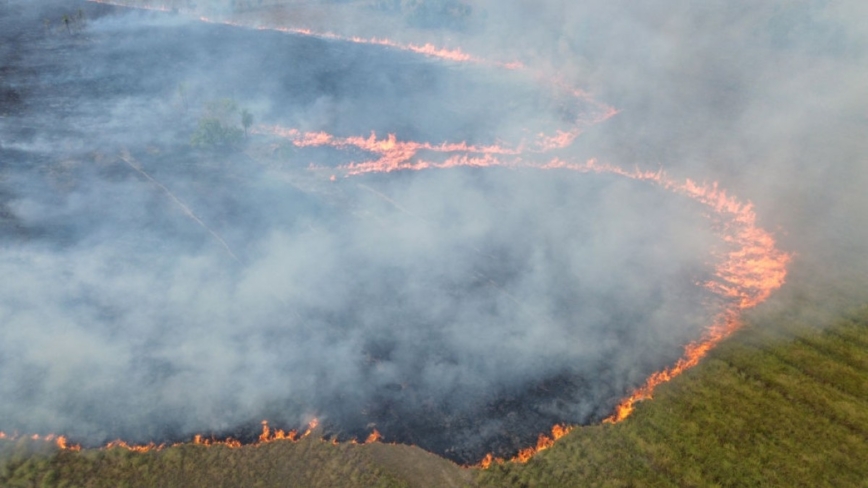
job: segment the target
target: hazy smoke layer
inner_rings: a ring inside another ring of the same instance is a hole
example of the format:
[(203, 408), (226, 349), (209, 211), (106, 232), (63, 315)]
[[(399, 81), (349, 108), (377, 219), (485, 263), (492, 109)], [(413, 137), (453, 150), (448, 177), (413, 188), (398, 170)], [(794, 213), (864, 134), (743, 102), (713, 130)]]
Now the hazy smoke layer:
[[(80, 441), (177, 439), (199, 432), (251, 434), (261, 418), (292, 428), (317, 415), (333, 434), (362, 437), (375, 427), (389, 439), (412, 442), (465, 462), (492, 450), (509, 455), (558, 422), (587, 422), (602, 419), (625, 392), (679, 356), (683, 344), (699, 335), (716, 306), (697, 284), (707, 278), (718, 243), (699, 208), (662, 190), (615, 178), (522, 170), (456, 170), (364, 176), (328, 182), (328, 172), (305, 169), (366, 159), (362, 151), (304, 150), (256, 134), (244, 140), (245, 151), (194, 149), (189, 144), (206, 103), (230, 97), (261, 122), (345, 136), (394, 133), (402, 140), (508, 142), (570, 125), (582, 106), (567, 105), (527, 75), (450, 65), (380, 48), (195, 23), (180, 16), (126, 11), (91, 4), (11, 1), (2, 6), (0, 61), (0, 367), (0, 431), (63, 432)], [(501, 57), (518, 56), (590, 86), (623, 114), (584, 135), (566, 157), (599, 156), (622, 164), (661, 167), (698, 179), (715, 177), (760, 203), (763, 218), (789, 226), (788, 246), (817, 255), (854, 256), (864, 249), (865, 184), (864, 140), (846, 136), (849, 125), (865, 127), (865, 105), (853, 104), (866, 37), (851, 26), (845, 5), (747, 9), (730, 2), (699, 7), (514, 2), (508, 5), (478, 5), (466, 24), (468, 44)]]
[(868, 141), (863, 136), (868, 126), (868, 32), (866, 4), (857, 0), (747, 2), (735, 1), (686, 2), (652, 1), (638, 5), (629, 1), (552, 2), (479, 2), (475, 8), (487, 19), (477, 24), (480, 45), (529, 60), (578, 81), (621, 110), (620, 116), (577, 141), (589, 153), (626, 164), (668, 168), (669, 172), (720, 181), (726, 188), (755, 203), (763, 224), (777, 232), (783, 247), (798, 254), (784, 296), (794, 289), (827, 295), (814, 300), (827, 302), (848, 296), (847, 304), (864, 302), (868, 269), (868, 194)]

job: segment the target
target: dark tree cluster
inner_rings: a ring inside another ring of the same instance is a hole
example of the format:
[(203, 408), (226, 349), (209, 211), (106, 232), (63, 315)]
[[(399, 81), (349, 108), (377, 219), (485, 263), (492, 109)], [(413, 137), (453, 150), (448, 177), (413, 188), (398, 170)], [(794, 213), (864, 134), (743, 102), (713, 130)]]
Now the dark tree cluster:
[[(253, 122), (253, 114), (247, 109), (240, 109), (235, 101), (231, 99), (225, 98), (206, 102), (202, 116), (198, 120), (197, 127), (191, 138), (191, 146), (205, 148), (219, 148), (236, 147), (244, 140)], [(240, 121), (240, 127), (236, 124)]]

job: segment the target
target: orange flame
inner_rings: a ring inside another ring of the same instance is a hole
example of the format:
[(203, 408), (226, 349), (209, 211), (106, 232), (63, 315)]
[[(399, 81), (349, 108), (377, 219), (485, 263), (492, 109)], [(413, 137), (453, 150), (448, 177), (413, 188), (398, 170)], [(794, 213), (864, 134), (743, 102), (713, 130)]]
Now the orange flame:
[(317, 418), (313, 418), (310, 422), (306, 431), (302, 434), (301, 438), (304, 438), (310, 435), (312, 431), (316, 429), (319, 423)]
[[(668, 177), (662, 170), (655, 171), (629, 170), (617, 166), (598, 163), (594, 158), (582, 164), (567, 162), (556, 158), (542, 165), (525, 162), (518, 158), (506, 161), (499, 160), (497, 155), (515, 154), (511, 151), (499, 150), (477, 151), (482, 156), (473, 156), (467, 153), (453, 155), (438, 164), (422, 160), (410, 161), (406, 156), (395, 157), (389, 152), (403, 145), (392, 137), (380, 143), (373, 137), (348, 144), (374, 152), (383, 151), (387, 156), (375, 161), (348, 164), (340, 168), (349, 176), (365, 173), (459, 167), (463, 166), (480, 167), (502, 166), (575, 171), (585, 173), (611, 174), (654, 184), (674, 193), (685, 196), (707, 207), (719, 227), (719, 237), (731, 248), (714, 267), (714, 279), (704, 284), (707, 289), (726, 300), (728, 305), (712, 322), (701, 339), (685, 346), (684, 355), (672, 366), (653, 374), (617, 406), (613, 414), (605, 419), (605, 423), (615, 423), (625, 419), (631, 414), (636, 403), (651, 397), (656, 386), (668, 381), (697, 364), (711, 349), (741, 326), (740, 312), (762, 302), (784, 284), (791, 255), (777, 249), (774, 238), (756, 224), (756, 216), (751, 203), (743, 203), (728, 194), (715, 183), (699, 184), (689, 179), (678, 181)], [(522, 450), (511, 461), (526, 462), (536, 453), (549, 447), (570, 429), (559, 427), (551, 436), (541, 435), (536, 445)], [(339, 139), (331, 137), (319, 137), (335, 147), (340, 147), (353, 138)], [(502, 460), (487, 455), (478, 466), (485, 467)], [(433, 147), (424, 143), (413, 147)]]
[[(269, 428), (267, 420), (262, 420), (262, 432), (258, 439), (259, 443), (266, 443), (283, 440), (294, 441), (298, 440), (298, 434), (296, 430), (284, 431), (280, 429), (274, 429), (273, 431)], [(314, 427), (309, 427), (308, 432), (313, 428)]]
[[(307, 429), (303, 435), (299, 437), (296, 430), (285, 431), (278, 429), (271, 429), (266, 421), (262, 421), (263, 429), (256, 442), (248, 445), (255, 446), (282, 440), (295, 442), (309, 435), (318, 425), (317, 419), (313, 419), (308, 425)], [(166, 448), (184, 444), (183, 442), (172, 444), (157, 444), (153, 443), (141, 444), (131, 444), (125, 441), (118, 439), (105, 444), (101, 449), (112, 449), (117, 448), (139, 453), (162, 450)], [(197, 433), (189, 443), (208, 447), (221, 446), (234, 449), (244, 447), (244, 443), (231, 437), (222, 439), (205, 437)], [(37, 441), (53, 442), (59, 450), (78, 451), (82, 449), (80, 445), (70, 443), (67, 437), (52, 434), (43, 436), (37, 434), (26, 437), (32, 440)], [(19, 436), (0, 432), (0, 440), (17, 440)]]
[[(556, 131), (554, 135), (541, 134), (530, 144), (519, 143), (515, 148), (497, 146), (475, 146), (464, 143), (443, 143), (438, 145), (399, 140), (392, 134), (379, 140), (373, 132), (370, 137), (337, 137), (323, 132), (305, 133), (276, 126), (259, 126), (256, 132), (288, 138), (298, 147), (327, 146), (338, 148), (353, 147), (375, 155), (377, 159), (351, 163), (337, 169), (346, 176), (407, 170), (464, 167), (518, 167), (615, 175), (655, 184), (676, 194), (685, 196), (707, 207), (721, 239), (730, 249), (718, 258), (713, 279), (702, 285), (725, 301), (726, 306), (712, 322), (701, 339), (685, 346), (683, 356), (673, 365), (652, 375), (617, 406), (614, 413), (604, 421), (612, 424), (623, 420), (631, 414), (637, 402), (650, 399), (656, 386), (672, 379), (699, 362), (709, 350), (741, 326), (740, 312), (762, 302), (784, 284), (791, 255), (778, 250), (771, 234), (757, 226), (752, 203), (744, 203), (729, 195), (715, 183), (700, 184), (688, 179), (681, 181), (671, 179), (662, 171), (631, 170), (591, 160), (581, 163), (568, 162), (555, 158), (543, 165), (522, 160), (524, 152), (541, 153), (568, 147), (582, 133), (582, 127), (599, 123), (615, 115), (617, 110), (597, 102), (585, 92), (569, 87), (561, 79), (549, 82), (563, 92), (593, 107), (586, 120), (579, 119), (571, 129)], [(308, 29), (258, 25), (245, 27), (273, 30), (326, 39), (383, 46), (455, 62), (485, 64), (510, 69), (524, 68), (521, 63), (490, 62), (470, 55), (458, 49), (438, 48), (432, 45), (403, 44), (386, 39), (349, 37), (327, 32), (314, 32)], [(536, 453), (549, 447), (572, 428), (565, 426), (555, 426), (550, 435), (542, 434), (535, 445), (522, 450), (511, 461), (526, 462)], [(278, 438), (277, 430), (273, 434), (264, 421), (260, 443)], [(504, 460), (489, 454), (477, 465), (484, 468)], [(438, 161), (428, 161), (418, 156), (425, 153), (437, 155)], [(201, 21), (240, 25), (227, 20), (214, 20), (203, 17)], [(316, 426), (315, 418), (302, 437), (307, 436)], [(90, 0), (105, 3), (123, 5), (109, 0)], [(196, 436), (195, 443), (208, 443)], [(294, 430), (286, 438), (295, 440)]]
[[(385, 38), (365, 38), (357, 36), (345, 36), (331, 32), (318, 32), (305, 28), (258, 24), (250, 25), (226, 19), (216, 19), (200, 15), (198, 18), (201, 22), (229, 25), (238, 27), (281, 32), (323, 39), (361, 44), (381, 46), (447, 61), (462, 63), (487, 64), (510, 70), (516, 70), (524, 67), (523, 63), (516, 61), (502, 62), (485, 60), (466, 53), (457, 48), (442, 48), (429, 43), (422, 44), (402, 43)], [(171, 8), (160, 5), (136, 5), (118, 0), (87, 0), (91, 2), (130, 8), (168, 12), (172, 11), (192, 14), (193, 10), (181, 8)]]
[[(519, 451), (514, 457), (509, 460), (510, 462), (525, 463), (529, 461), (534, 455), (553, 446), (555, 442), (569, 433), (574, 427), (563, 425), (554, 425), (550, 435), (542, 434), (538, 437), (536, 445), (528, 447)], [(493, 463), (501, 464), (505, 462), (504, 458), (499, 458), (489, 453), (475, 466), (484, 469), (488, 469)]]
[[(206, 438), (198, 434), (194, 436), (192, 443), (196, 445), (200, 445), (209, 447), (218, 446), (222, 446), (234, 449), (242, 447), (242, 443), (236, 439), (230, 438), (222, 439)], [(145, 451), (153, 449), (161, 450), (166, 446), (162, 445), (156, 446), (148, 445)], [(119, 446), (135, 451), (142, 446)]]
[[(206, 23), (213, 23), (260, 30), (267, 30), (337, 41), (381, 46), (453, 62), (483, 64), (511, 70), (525, 69), (520, 61), (504, 62), (489, 61), (465, 53), (459, 49), (439, 48), (429, 43), (421, 45), (413, 44), (404, 44), (385, 38), (364, 38), (356, 36), (344, 36), (330, 32), (316, 32), (306, 28), (262, 25), (248, 25), (226, 19), (214, 19), (204, 16), (198, 16), (199, 20)], [(617, 114), (617, 110), (594, 99), (585, 91), (571, 87), (561, 79), (549, 82), (558, 90), (570, 96), (588, 103), (595, 108), (587, 121), (576, 120), (576, 128), (568, 131), (559, 130), (553, 135), (539, 134), (531, 146), (539, 153), (567, 147), (582, 133), (582, 126), (595, 125)], [(379, 153), (384, 153), (381, 159), (392, 163), (397, 170), (420, 150), (426, 150), (438, 152), (461, 152), (504, 154), (517, 154), (522, 151), (505, 149), (494, 146), (484, 148), (468, 147), (459, 147), (465, 143), (453, 144), (443, 144), (437, 148), (427, 144), (419, 144), (404, 142), (397, 148), (380, 149)], [(324, 133), (306, 133), (303, 140), (297, 140), (295, 144), (302, 148), (311, 145), (329, 145), (331, 141), (325, 139), (332, 137)], [(133, 8), (166, 11), (171, 10), (164, 6), (154, 6), (128, 5), (116, 0), (88, 0), (93, 2)], [(340, 145), (354, 145), (363, 149), (358, 138), (350, 138)], [(281, 128), (266, 127), (261, 130), (279, 133)], [(178, 12), (186, 9), (173, 9)]]
[(62, 450), (81, 451), (81, 445), (70, 444), (65, 436), (61, 435), (56, 438), (55, 442), (57, 447)]
[(369, 444), (377, 442), (381, 439), (381, 434), (377, 431), (379, 430), (374, 429), (365, 441), (365, 444)]
[[(165, 446), (164, 444), (156, 445), (158, 444), (151, 443), (140, 445), (131, 444), (119, 439), (105, 444), (104, 449), (109, 449), (118, 448), (139, 453), (143, 453), (158, 450), (162, 450)], [(195, 436), (198, 438), (194, 439), (194, 443), (200, 443), (201, 439), (201, 436)]]
[(65, 436), (52, 434), (43, 436), (36, 434), (22, 437), (17, 434), (7, 434), (4, 432), (0, 431), (0, 440), (5, 440), (14, 441), (21, 438), (27, 438), (33, 441), (52, 443), (58, 448), (62, 450), (78, 451), (82, 448), (78, 445), (70, 444)]

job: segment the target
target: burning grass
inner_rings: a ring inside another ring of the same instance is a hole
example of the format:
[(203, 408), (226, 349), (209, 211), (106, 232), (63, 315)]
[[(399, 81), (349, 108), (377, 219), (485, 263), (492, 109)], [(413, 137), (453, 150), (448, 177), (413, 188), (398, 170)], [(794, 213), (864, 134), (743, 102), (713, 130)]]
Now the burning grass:
[(140, 454), (120, 447), (80, 451), (58, 451), (54, 444), (30, 439), (0, 440), (0, 486), (534, 486), (761, 486), (860, 486), (868, 476), (868, 466), (863, 462), (868, 450), (868, 307), (825, 328), (781, 315), (756, 319), (753, 327), (742, 330), (709, 354), (702, 364), (656, 390), (655, 401), (639, 403), (628, 422), (577, 428), (526, 464), (500, 463), (487, 470), (464, 469), (419, 449), (403, 445), (335, 443), (323, 441), (315, 433), (296, 442), (273, 442), (239, 448), (186, 444)]
[(550, 450), (535, 456), (527, 465), (503, 464), (480, 474), (480, 485), (501, 486), (571, 486), (581, 479), (583, 484), (678, 486), (861, 486), (868, 475), (868, 468), (863, 461), (868, 451), (868, 385), (865, 380), (868, 369), (868, 309), (863, 309), (826, 329), (781, 316), (756, 322), (756, 326), (741, 331), (710, 353), (701, 365), (656, 390), (655, 401), (639, 404), (630, 420), (614, 426), (595, 426), (578, 429)]
[[(764, 300), (783, 283), (789, 256), (776, 249), (773, 237), (756, 225), (752, 207), (728, 195), (714, 184), (697, 184), (689, 180), (675, 180), (661, 171), (631, 170), (593, 160), (582, 162), (571, 162), (552, 155), (541, 155), (568, 147), (586, 126), (601, 122), (615, 114), (615, 110), (600, 104), (591, 102), (583, 92), (560, 87), (560, 91), (568, 91), (578, 107), (584, 107), (588, 110), (587, 119), (579, 117), (562, 130), (537, 135), (520, 141), (489, 143), (457, 142), (428, 142), (424, 139), (416, 140), (393, 134), (349, 135), (337, 136), (323, 131), (309, 132), (275, 126), (262, 125), (258, 132), (290, 141), (297, 149), (312, 148), (350, 152), (363, 155), (362, 159), (342, 165), (331, 165), (320, 169), (330, 171), (332, 178), (354, 176), (360, 181), (365, 173), (370, 177), (398, 171), (449, 169), (455, 172), (471, 169), (497, 167), (539, 172), (546, 170), (549, 175), (569, 172), (601, 174), (644, 182), (697, 202), (708, 213), (715, 232), (725, 244), (725, 248), (720, 255), (715, 255), (714, 280), (696, 283), (726, 303), (724, 313), (709, 327), (707, 336), (689, 345), (684, 352), (684, 358), (671, 367), (654, 375), (621, 405), (611, 420), (618, 421), (627, 417), (636, 401), (649, 398), (656, 385), (668, 380), (697, 363), (704, 354), (739, 325), (738, 313)], [(377, 424), (389, 440), (396, 439), (421, 445), (462, 462), (476, 462), (485, 453), (493, 449), (490, 442), (470, 453), (455, 453), (453, 443), (454, 434), (447, 429), (454, 423), (452, 412), (426, 408), (400, 411), (397, 415), (384, 408), (379, 417), (357, 422), (357, 426)], [(131, 170), (149, 183), (148, 189), (154, 189), (172, 205), (173, 210), (183, 210), (182, 224), (195, 223), (196, 232), (203, 230), (226, 251), (226, 255), (241, 267), (244, 263), (243, 256), (239, 257), (216, 226), (205, 223), (216, 220), (217, 216), (201, 217), (191, 209), (198, 206), (186, 203), (188, 198), (183, 198), (184, 184), (178, 184), (190, 175), (183, 176), (178, 172), (168, 173), (163, 161), (139, 162), (131, 156), (131, 152), (124, 148), (120, 151), (120, 160)], [(526, 461), (539, 450), (551, 447), (553, 440), (563, 435), (568, 429), (560, 425), (552, 429), (554, 422), (564, 422), (564, 418), (546, 419), (544, 425), (527, 428), (530, 432), (518, 433), (518, 429), (530, 424), (523, 406), (527, 402), (509, 397), (513, 405), (503, 409), (505, 415), (511, 415), (521, 420), (503, 429), (502, 437), (509, 439), (510, 446), (494, 453), (509, 458), (523, 447), (515, 459)], [(310, 32), (289, 30), (295, 34), (339, 41), (350, 44), (386, 46), (397, 51), (408, 51), (423, 55), (409, 46), (388, 42), (315, 34)], [(393, 418), (410, 419), (423, 417), (430, 423), (420, 427), (402, 427), (403, 438), (381, 425)], [(436, 443), (406, 433), (415, 434), (415, 429), (424, 430), (434, 423), (431, 418), (437, 419), (439, 414), (442, 422), (431, 436), (439, 436)], [(217, 136), (203, 138), (207, 141), (219, 142), (226, 139), (220, 117), (208, 117)], [(458, 410), (470, 433), (479, 428), (479, 418)], [(372, 192), (403, 212), (408, 213), (388, 195), (360, 183), (359, 188)], [(403, 389), (409, 381), (389, 383), (389, 388), (377, 393), (388, 399), (395, 386)], [(602, 413), (592, 417), (571, 417), (571, 423), (581, 423), (594, 418), (598, 420), (608, 413)], [(431, 200), (442, 200), (442, 195), (449, 194), (455, 199), (455, 189), (451, 187)], [(609, 401), (627, 392), (622, 388), (607, 394)], [(529, 448), (541, 430), (551, 432)], [(456, 59), (446, 56), (450, 62), (469, 63), (474, 61), (460, 57)], [(219, 219), (238, 225), (240, 221), (220, 215)], [(372, 303), (378, 301), (389, 292), (370, 297)], [(121, 93), (129, 89), (125, 83), (119, 83), (117, 88)], [(475, 276), (467, 287), (474, 290), (478, 284)], [(89, 84), (81, 83), (81, 93), (93, 95), (85, 89)], [(241, 129), (236, 129), (232, 138), (241, 139)], [(486, 275), (482, 280), (502, 286)], [(579, 208), (587, 206), (575, 201), (570, 207)], [(162, 180), (170, 174), (181, 181)], [(531, 323), (546, 322), (531, 315)], [(388, 401), (378, 401), (373, 406), (388, 405)], [(318, 415), (324, 405), (313, 405)], [(570, 296), (569, 302), (575, 302), (574, 297), (582, 294), (576, 293)], [(385, 352), (377, 359), (387, 359), (389, 352)], [(217, 193), (216, 187), (208, 187), (207, 191)], [(329, 305), (330, 313), (337, 308), (333, 303)], [(337, 401), (325, 401), (325, 405), (334, 405)], [(539, 196), (534, 195), (531, 201), (541, 201)], [(646, 276), (636, 282), (649, 282)], [(635, 306), (638, 300), (631, 300), (630, 305)], [(431, 234), (442, 234), (441, 228)], [(591, 372), (586, 375), (596, 377), (596, 372)], [(182, 103), (186, 114), (186, 98)], [(331, 185), (322, 180), (320, 186)], [(410, 227), (411, 231), (418, 232), (418, 228)], [(353, 429), (357, 435), (361, 427)], [(500, 227), (505, 228), (505, 222), (500, 222)], [(522, 304), (512, 297), (517, 306)], [(443, 308), (460, 308), (452, 305)], [(512, 268), (521, 269), (517, 263)], [(358, 296), (358, 291), (348, 294)], [(250, 36), (256, 33), (244, 31)], [(165, 153), (177, 153), (168, 149)], [(173, 192), (170, 187), (180, 188)], [(517, 314), (507, 313), (511, 318)], [(444, 322), (438, 317), (436, 323)], [(594, 288), (601, 288), (598, 282)], [(408, 310), (405, 304), (401, 310)], [(426, 294), (425, 301), (431, 296)], [(208, 207), (200, 204), (199, 208)]]

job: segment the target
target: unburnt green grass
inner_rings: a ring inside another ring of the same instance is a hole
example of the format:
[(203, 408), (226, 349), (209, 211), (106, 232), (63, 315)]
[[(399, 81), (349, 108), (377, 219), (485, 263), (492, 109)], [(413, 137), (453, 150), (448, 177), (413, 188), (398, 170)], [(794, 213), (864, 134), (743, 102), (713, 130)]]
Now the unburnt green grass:
[(186, 445), (140, 455), (121, 449), (58, 452), (44, 443), (25, 440), (0, 442), (0, 486), (19, 487), (62, 486), (74, 487), (161, 486), (628, 486), (868, 486), (868, 307), (830, 324), (805, 324), (795, 320), (759, 319), (714, 350), (699, 366), (657, 389), (654, 400), (640, 403), (631, 418), (619, 424), (579, 428), (525, 465), (507, 463), (485, 470), (465, 469), (414, 447), (379, 444), (360, 446), (348, 444), (335, 445), (314, 438), (235, 449)]
[(821, 329), (794, 321), (775, 323), (757, 323), (741, 331), (712, 352), (699, 366), (657, 389), (654, 400), (640, 404), (625, 423), (578, 428), (549, 451), (542, 452), (525, 465), (499, 465), (477, 476), (480, 485), (503, 486), (829, 486), (868, 486), (868, 308)]

